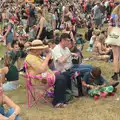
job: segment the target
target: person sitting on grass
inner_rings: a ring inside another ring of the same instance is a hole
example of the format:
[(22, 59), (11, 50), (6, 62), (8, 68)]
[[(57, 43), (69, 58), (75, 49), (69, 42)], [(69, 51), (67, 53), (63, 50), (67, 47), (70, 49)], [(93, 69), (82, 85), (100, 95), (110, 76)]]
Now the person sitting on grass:
[(69, 42), (69, 43), (68, 47), (72, 53), (75, 53), (79, 56), (75, 57), (76, 56), (72, 57), (72, 63), (75, 64), (81, 64), (82, 62), (83, 56), (81, 50), (78, 49), (72, 40)]
[(86, 72), (83, 77), (82, 80), (82, 85), (87, 88), (87, 91), (90, 96), (95, 98), (97, 97), (99, 98), (100, 96), (103, 97), (107, 96), (111, 94), (114, 94), (115, 89), (116, 91), (116, 87), (119, 83), (120, 82), (116, 82), (111, 84), (105, 80), (103, 76), (101, 74), (101, 69), (98, 67), (93, 67), (92, 71), (90, 72)]
[(99, 60), (103, 60), (107, 62), (110, 58), (110, 54), (109, 56), (108, 54), (110, 50), (111, 49), (107, 49), (104, 44), (105, 44), (105, 36), (103, 34), (99, 34), (101, 35), (97, 36), (95, 43), (94, 42), (92, 53), (93, 51), (93, 57), (98, 59)]
[(17, 80), (19, 80), (19, 76), (18, 71), (15, 65), (12, 64), (12, 59), (10, 55), (8, 54), (7, 53), (4, 57), (4, 67), (0, 69), (1, 76), (1, 80), (3, 84), (3, 86), (2, 86), (4, 91), (8, 91), (17, 89), (19, 85), (19, 81)]
[[(5, 95), (4, 95), (2, 87), (2, 85), (0, 85), (0, 120), (20, 120), (20, 115), (19, 117), (20, 111), (20, 107), (16, 104), (8, 97)], [(6, 113), (5, 110), (4, 105), (8, 107), (9, 108)]]
[(14, 41), (11, 46), (12, 46), (12, 50), (7, 53), (8, 54), (11, 56), (13, 66), (17, 61), (17, 67), (19, 71), (21, 68), (20, 64), (21, 66), (20, 62), (21, 58), (21, 54), (22, 55), (20, 51), (20, 48), (17, 41)]
[(95, 31), (92, 32), (92, 37), (90, 39), (89, 46), (87, 50), (89, 52), (91, 52), (93, 48), (93, 46), (95, 42), (97, 36)]

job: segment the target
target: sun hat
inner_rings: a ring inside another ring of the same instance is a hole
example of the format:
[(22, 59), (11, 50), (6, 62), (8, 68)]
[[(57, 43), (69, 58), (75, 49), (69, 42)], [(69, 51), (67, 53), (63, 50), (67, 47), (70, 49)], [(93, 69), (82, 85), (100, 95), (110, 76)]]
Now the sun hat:
[(26, 49), (29, 50), (34, 49), (32, 50), (39, 49), (44, 49), (48, 48), (48, 45), (44, 45), (42, 41), (40, 40), (36, 40), (32, 41), (31, 45), (29, 45), (31, 46)]
[(96, 4), (100, 4), (100, 1), (96, 1), (95, 5)]
[(23, 26), (21, 25), (19, 25), (18, 28), (23, 28)]

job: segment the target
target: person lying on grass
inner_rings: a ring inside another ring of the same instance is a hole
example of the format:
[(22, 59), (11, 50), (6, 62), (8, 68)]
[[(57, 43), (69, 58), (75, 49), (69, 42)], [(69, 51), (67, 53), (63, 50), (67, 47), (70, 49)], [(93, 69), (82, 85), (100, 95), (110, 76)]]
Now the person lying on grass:
[[(16, 104), (8, 97), (5, 95), (4, 94), (2, 88), (2, 84), (0, 84), (0, 120), (20, 120), (20, 115), (19, 117), (20, 111), (20, 107)], [(5, 104), (8, 108), (7, 112), (5, 112), (5, 110), (4, 106)]]
[(97, 96), (99, 99), (100, 95), (102, 97), (108, 96), (106, 95), (114, 94), (115, 88), (119, 83), (120, 82), (116, 82), (111, 84), (105, 80), (101, 74), (101, 69), (98, 67), (93, 67), (92, 71), (90, 72), (85, 73), (83, 78), (82, 79), (82, 85), (87, 88), (88, 94), (92, 97), (96, 98)]

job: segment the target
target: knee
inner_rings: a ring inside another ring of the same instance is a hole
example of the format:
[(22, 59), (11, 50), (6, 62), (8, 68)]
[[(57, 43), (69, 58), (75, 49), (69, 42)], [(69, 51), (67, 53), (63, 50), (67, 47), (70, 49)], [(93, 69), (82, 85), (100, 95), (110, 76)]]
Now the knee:
[(56, 82), (60, 85), (65, 85), (66, 83), (66, 79), (64, 75), (56, 75)]

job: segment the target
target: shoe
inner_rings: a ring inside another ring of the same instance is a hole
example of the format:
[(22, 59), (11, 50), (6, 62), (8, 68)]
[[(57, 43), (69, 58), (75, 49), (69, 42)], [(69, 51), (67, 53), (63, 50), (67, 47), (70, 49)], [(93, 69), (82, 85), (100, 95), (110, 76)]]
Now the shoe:
[(1, 56), (0, 61), (3, 61), (5, 59), (2, 57)]
[(114, 82), (116, 83), (112, 83), (111, 86), (115, 87), (114, 88), (118, 86), (119, 84), (119, 82)]
[(103, 98), (105, 98), (107, 95), (107, 93), (105, 92), (101, 92), (100, 96)]
[(94, 100), (98, 100), (100, 97), (101, 96), (95, 95), (94, 98)]
[(118, 81), (118, 73), (114, 73), (114, 74), (111, 78), (116, 81)]
[(109, 93), (109, 96), (114, 96), (114, 95), (113, 91), (112, 93)]

